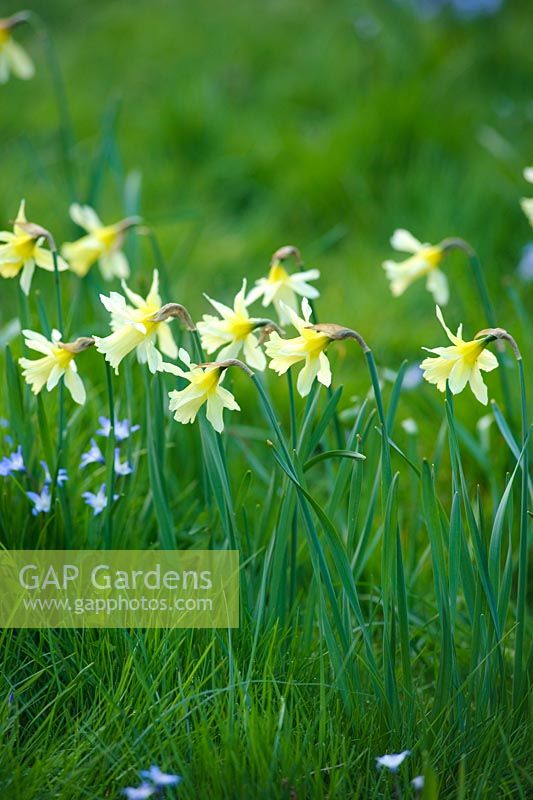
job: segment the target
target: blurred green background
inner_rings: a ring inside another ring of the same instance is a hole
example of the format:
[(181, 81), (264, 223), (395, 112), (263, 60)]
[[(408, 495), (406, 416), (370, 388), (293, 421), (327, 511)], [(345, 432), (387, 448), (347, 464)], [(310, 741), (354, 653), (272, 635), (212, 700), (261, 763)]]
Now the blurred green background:
[[(445, 344), (433, 316), (433, 301), (420, 282), (399, 299), (392, 299), (380, 262), (394, 255), (387, 240), (395, 227), (406, 226), (425, 242), (459, 234), (480, 252), (503, 325), (516, 328), (516, 313), (508, 297), (520, 253), (532, 233), (519, 207), (519, 198), (528, 191), (521, 169), (533, 160), (532, 27), (529, 2), (506, 2), (498, 14), (463, 21), (447, 9), (430, 19), (418, 15), (408, 3), (307, 0), (197, 0), (193, 3), (173, 0), (41, 0), (29, 6), (41, 15), (51, 31), (65, 78), (73, 122), (79, 200), (95, 199), (103, 218), (112, 221), (124, 212), (124, 179), (133, 169), (142, 173), (142, 214), (155, 226), (172, 273), (173, 295), (197, 314), (207, 310), (200, 291), (228, 300), (238, 290), (243, 274), (252, 281), (266, 272), (271, 252), (288, 242), (300, 246), (307, 266), (322, 269), (320, 317), (359, 328), (374, 347), (379, 362), (396, 369), (401, 358), (418, 359), (421, 345)], [(14, 79), (1, 88), (1, 228), (14, 217), (21, 196), (27, 199), (30, 217), (53, 230), (59, 241), (73, 234), (67, 218), (68, 198), (57, 150), (57, 114), (41, 41), (27, 26), (16, 32), (36, 62), (38, 77), (27, 84)], [(464, 319), (467, 334), (485, 325), (464, 260), (459, 254), (446, 263), (453, 293), (447, 315), (452, 326)], [(154, 262), (145, 244), (139, 252), (134, 283), (145, 285)], [(14, 316), (15, 281), (2, 283), (2, 324)], [(102, 148), (102, 130), (116, 125), (116, 144)], [(2, 6), (4, 16), (21, 8), (10, 1)], [(531, 303), (531, 287), (520, 287), (524, 303)], [(36, 287), (49, 282), (47, 275), (37, 274)]]

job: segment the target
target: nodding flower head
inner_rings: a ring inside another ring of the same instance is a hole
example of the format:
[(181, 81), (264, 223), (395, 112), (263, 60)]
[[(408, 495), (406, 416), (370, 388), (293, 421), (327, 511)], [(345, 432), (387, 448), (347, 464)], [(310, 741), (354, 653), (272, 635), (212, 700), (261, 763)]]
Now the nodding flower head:
[(219, 314), (220, 318), (211, 315), (205, 314), (197, 326), (201, 336), (202, 344), (206, 352), (210, 354), (219, 350), (218, 356), (220, 360), (236, 358), (243, 351), (245, 361), (251, 367), (260, 371), (264, 370), (266, 365), (266, 359), (261, 347), (261, 337), (256, 336), (255, 331), (273, 323), (268, 320), (254, 318), (249, 315), (247, 308), (251, 301), (246, 296), (246, 280), (244, 280), (241, 289), (235, 297), (232, 308), (212, 299), (206, 295), (207, 299)]
[(247, 300), (248, 305), (261, 298), (264, 308), (274, 304), (281, 325), (292, 322), (287, 309), (297, 312), (298, 308), (298, 296), (313, 299), (319, 297), (319, 291), (308, 282), (316, 280), (321, 276), (319, 270), (315, 269), (290, 273), (286, 267), (286, 262), (289, 258), (293, 258), (298, 268), (302, 266), (300, 251), (295, 247), (290, 245), (279, 248), (273, 255), (268, 276), (258, 279), (255, 286), (248, 295)]
[(453, 395), (461, 392), (468, 382), (474, 395), (482, 404), (486, 405), (488, 401), (487, 388), (481, 375), (482, 371), (490, 372), (498, 367), (498, 361), (495, 355), (486, 349), (489, 343), (497, 338), (503, 338), (496, 335), (499, 329), (493, 329), (489, 331), (482, 331), (472, 340), (465, 341), (462, 337), (462, 325), (460, 325), (455, 336), (446, 325), (440, 309), (437, 305), (436, 315), (453, 345), (447, 347), (423, 348), (437, 357), (428, 357), (422, 361), (420, 366), (423, 371), (423, 376), (428, 382), (436, 385), (439, 391), (444, 392), (447, 383)]
[[(27, 220), (24, 199), (20, 204), (16, 220), (13, 225), (13, 231), (0, 231), (0, 276), (7, 279), (14, 278), (20, 275), (20, 285), (25, 295), (29, 294), (35, 268), (39, 267), (49, 272), (55, 272), (54, 256), (51, 250), (55, 250), (55, 242), (50, 232), (42, 226)], [(57, 266), (59, 271), (64, 271), (68, 269), (66, 262), (56, 253)], [(46, 241), (51, 249), (47, 250), (43, 246)]]
[(41, 334), (31, 330), (24, 330), (25, 343), (27, 347), (43, 354), (42, 358), (36, 359), (20, 358), (19, 363), (22, 368), (23, 376), (35, 395), (39, 394), (45, 385), (49, 392), (57, 385), (63, 376), (65, 385), (75, 402), (79, 404), (85, 404), (86, 394), (83, 382), (78, 374), (77, 367), (75, 360), (78, 355), (94, 345), (94, 340), (90, 337), (81, 337), (71, 342), (65, 343), (61, 341), (61, 333), (54, 329), (49, 340)]
[(78, 240), (64, 244), (61, 251), (64, 257), (69, 263), (72, 270), (81, 277), (85, 276), (94, 264), (98, 262), (104, 279), (109, 281), (114, 278), (127, 279), (130, 273), (128, 261), (122, 249), (127, 231), (141, 222), (140, 217), (129, 217), (112, 224), (105, 225), (94, 210), (88, 205), (83, 206), (76, 203), (70, 206), (70, 215), (73, 221), (87, 233)]
[(189, 383), (184, 389), (171, 391), (169, 395), (170, 401), (169, 408), (174, 414), (174, 419), (178, 422), (185, 424), (194, 422), (198, 413), (202, 406), (206, 405), (206, 417), (216, 431), (220, 433), (224, 429), (223, 413), (224, 409), (239, 411), (240, 407), (231, 393), (220, 385), (229, 366), (238, 366), (249, 374), (250, 370), (241, 362), (234, 359), (202, 365), (192, 363), (189, 355), (184, 349), (180, 349), (179, 357), (188, 369), (184, 370), (173, 364), (163, 363), (162, 371), (166, 372), (185, 379)]
[(276, 330), (272, 332), (265, 348), (270, 360), (269, 367), (279, 375), (286, 373), (289, 368), (304, 361), (303, 368), (298, 375), (297, 388), (302, 397), (308, 396), (315, 378), (326, 387), (331, 385), (331, 368), (325, 351), (332, 341), (350, 339), (355, 339), (366, 353), (369, 349), (362, 337), (354, 330), (332, 323), (312, 324), (311, 319), (312, 313), (308, 299), (302, 301), (302, 318), (288, 307), (285, 312), (300, 335), (291, 339), (283, 339)]
[(442, 245), (433, 245), (421, 242), (405, 229), (396, 229), (391, 239), (391, 245), (395, 250), (411, 254), (407, 259), (400, 263), (390, 260), (383, 261), (383, 267), (389, 279), (391, 291), (394, 296), (401, 296), (411, 284), (420, 278), (426, 277), (426, 287), (433, 295), (436, 302), (443, 306), (448, 302), (449, 296), (448, 282), (446, 276), (439, 268), (444, 257), (446, 248)]
[(29, 12), (21, 11), (7, 18), (0, 19), (0, 85), (7, 82), (11, 74), (22, 80), (29, 80), (34, 76), (35, 70), (33, 62), (23, 47), (14, 40), (12, 32), (18, 25), (27, 21), (30, 16)]
[(154, 373), (161, 369), (163, 362), (162, 353), (172, 359), (177, 358), (178, 350), (169, 327), (169, 321), (178, 318), (189, 330), (194, 328), (190, 316), (184, 307), (176, 303), (163, 304), (159, 291), (159, 278), (158, 271), (154, 270), (151, 288), (146, 298), (130, 290), (126, 283), (122, 281), (122, 286), (125, 296), (113, 291), (109, 296), (100, 295), (101, 302), (110, 313), (112, 333), (105, 337), (95, 337), (96, 347), (114, 369), (116, 373), (123, 358), (131, 352), (135, 350), (139, 362), (148, 364), (149, 370)]

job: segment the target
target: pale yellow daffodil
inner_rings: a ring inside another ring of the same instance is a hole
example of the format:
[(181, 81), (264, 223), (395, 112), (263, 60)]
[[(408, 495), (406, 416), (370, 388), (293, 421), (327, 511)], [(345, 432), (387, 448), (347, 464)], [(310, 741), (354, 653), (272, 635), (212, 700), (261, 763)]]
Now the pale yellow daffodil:
[[(126, 297), (116, 292), (111, 292), (109, 296), (100, 295), (101, 302), (110, 313), (112, 333), (105, 337), (94, 337), (97, 349), (114, 369), (117, 374), (119, 365), (125, 356), (135, 350), (139, 363), (147, 363), (150, 371), (154, 373), (160, 369), (163, 362), (161, 352), (170, 358), (175, 359), (178, 351), (166, 319), (180, 315), (175, 312), (176, 304), (167, 304), (163, 307), (159, 289), (158, 271), (154, 269), (152, 285), (146, 299), (130, 290), (123, 280), (122, 287)], [(130, 301), (131, 305), (127, 303), (126, 298)], [(155, 341), (162, 352), (156, 347)]]
[(261, 298), (264, 308), (274, 304), (280, 324), (288, 324), (291, 320), (287, 309), (292, 309), (295, 313), (298, 309), (298, 296), (313, 299), (319, 298), (319, 291), (308, 282), (316, 280), (320, 277), (319, 269), (314, 269), (290, 273), (286, 270), (284, 263), (289, 256), (294, 256), (299, 265), (301, 263), (300, 254), (297, 248), (290, 246), (279, 248), (273, 256), (268, 276), (259, 279), (251, 290), (247, 298), (248, 305)]
[(455, 336), (446, 325), (439, 307), (437, 306), (436, 315), (452, 344), (452, 346), (432, 348), (422, 348), (438, 357), (430, 357), (423, 360), (420, 366), (423, 371), (423, 376), (428, 382), (436, 385), (440, 392), (445, 392), (447, 382), (451, 392), (456, 394), (462, 391), (468, 382), (474, 395), (482, 404), (486, 405), (488, 401), (487, 388), (481, 375), (482, 371), (490, 372), (498, 367), (498, 361), (495, 355), (486, 349), (487, 344), (494, 339), (484, 335), (470, 341), (463, 341), (461, 324)]
[(449, 290), (446, 276), (439, 268), (445, 253), (444, 248), (438, 245), (423, 244), (405, 229), (397, 229), (391, 238), (391, 245), (395, 250), (413, 254), (401, 263), (390, 260), (383, 261), (383, 267), (390, 282), (391, 293), (395, 296), (401, 296), (411, 284), (421, 277), (427, 276), (426, 287), (432, 294), (437, 304), (444, 305), (449, 301)]
[[(51, 238), (48, 231), (33, 223), (28, 223), (25, 212), (25, 201), (22, 199), (14, 225), (13, 232), (4, 231), (0, 232), (0, 276), (7, 279), (14, 278), (20, 274), (20, 285), (23, 292), (28, 296), (34, 272), (36, 266), (50, 272), (54, 272), (54, 262), (52, 252), (43, 248), (44, 241)], [(68, 266), (61, 257), (57, 256), (59, 272), (67, 270)]]
[(49, 340), (40, 333), (30, 330), (23, 330), (26, 347), (43, 354), (43, 357), (38, 359), (20, 358), (19, 361), (24, 379), (31, 387), (33, 394), (38, 395), (45, 385), (49, 392), (57, 385), (63, 376), (65, 385), (75, 402), (81, 405), (85, 403), (86, 393), (84, 385), (77, 371), (75, 360), (76, 356), (93, 345), (95, 341), (89, 337), (81, 337), (70, 343), (62, 343), (61, 338), (61, 333), (54, 329)]
[(27, 19), (27, 14), (23, 12), (4, 19), (0, 19), (0, 85), (7, 82), (11, 74), (23, 80), (29, 80), (34, 76), (35, 70), (33, 62), (23, 47), (14, 41), (12, 34), (14, 27)]
[(73, 242), (63, 244), (61, 251), (73, 271), (81, 277), (85, 276), (94, 264), (98, 261), (103, 278), (108, 281), (116, 278), (124, 280), (128, 278), (130, 273), (129, 265), (126, 257), (122, 250), (127, 230), (138, 223), (139, 219), (135, 217), (127, 218), (111, 225), (105, 225), (91, 207), (86, 205), (72, 204), (69, 210), (72, 220), (80, 227), (87, 231), (88, 234)]
[[(533, 228), (533, 198), (521, 198), (521, 207)], [(529, 167), (525, 169), (523, 174), (525, 179), (530, 183), (533, 183), (533, 167)]]
[(311, 317), (312, 311), (308, 300), (304, 298), (302, 302), (302, 319), (292, 309), (286, 308), (282, 309), (287, 315), (294, 327), (298, 330), (299, 336), (291, 339), (284, 339), (276, 332), (271, 333), (270, 337), (265, 346), (267, 356), (271, 359), (269, 367), (279, 375), (286, 373), (290, 367), (304, 361), (304, 366), (298, 375), (297, 386), (298, 391), (303, 398), (308, 395), (315, 379), (328, 388), (331, 383), (331, 369), (325, 351), (332, 338), (325, 333), (312, 328)]
[(184, 349), (180, 349), (179, 358), (186, 366), (188, 370), (183, 370), (178, 366), (164, 362), (161, 369), (166, 372), (182, 378), (188, 381), (189, 385), (182, 389), (169, 392), (170, 403), (169, 408), (174, 414), (174, 419), (183, 424), (193, 423), (201, 407), (206, 404), (206, 417), (214, 429), (218, 432), (222, 432), (224, 427), (223, 414), (224, 409), (239, 411), (240, 407), (231, 393), (220, 385), (227, 370), (222, 366), (215, 364), (203, 367), (192, 363), (189, 355)]
[(222, 348), (218, 354), (218, 360), (236, 358), (243, 349), (245, 362), (251, 367), (261, 371), (265, 369), (266, 359), (258, 340), (253, 331), (257, 328), (263, 326), (267, 321), (251, 318), (246, 307), (249, 302), (246, 298), (246, 279), (241, 289), (234, 299), (233, 309), (205, 295), (207, 299), (220, 315), (220, 318), (205, 314), (197, 326), (199, 332), (201, 336), (202, 346), (209, 355)]

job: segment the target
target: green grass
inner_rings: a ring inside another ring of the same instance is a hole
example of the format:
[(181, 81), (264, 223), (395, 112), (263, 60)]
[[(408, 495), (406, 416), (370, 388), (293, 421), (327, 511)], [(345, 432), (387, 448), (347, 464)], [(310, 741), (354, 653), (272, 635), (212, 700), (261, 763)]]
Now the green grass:
[[(420, 347), (445, 344), (430, 298), (420, 283), (393, 301), (381, 268), (392, 229), (403, 225), (428, 242), (459, 234), (478, 250), (498, 323), (512, 331), (523, 353), (528, 396), (532, 396), (531, 288), (513, 275), (521, 248), (531, 233), (518, 205), (533, 120), (528, 81), (531, 31), (526, 4), (510, 3), (495, 17), (463, 24), (446, 15), (423, 23), (394, 3), (264, 3), (78, 2), (35, 3), (53, 33), (67, 89), (76, 141), (72, 150), (77, 198), (93, 202), (110, 220), (139, 210), (155, 232), (162, 256), (156, 256), (146, 235), (128, 238), (133, 289), (146, 290), (156, 257), (167, 297), (189, 307), (195, 319), (207, 309), (201, 291), (228, 302), (241, 284), (265, 274), (271, 252), (288, 241), (301, 247), (307, 265), (321, 268), (319, 318), (357, 328), (372, 347), (382, 384), (384, 415), (374, 401), (367, 361), (353, 340), (331, 344), (334, 392), (313, 391), (309, 400), (291, 403), (287, 382), (269, 373), (256, 384), (235, 369), (226, 380), (243, 409), (226, 417), (226, 431), (219, 439), (202, 417), (195, 426), (179, 426), (167, 414), (166, 393), (176, 382), (165, 374), (152, 378), (131, 358), (112, 379), (115, 413), (142, 426), (122, 447), (136, 466), (132, 477), (114, 477), (119, 499), (111, 513), (94, 519), (80, 495), (112, 477), (105, 463), (78, 471), (79, 460), (109, 403), (104, 362), (95, 351), (79, 356), (89, 400), (81, 410), (65, 396), (66, 428), (63, 461), (72, 477), (49, 515), (33, 518), (24, 492), (42, 482), (39, 459), (55, 460), (60, 393), (45, 393), (38, 404), (22, 384), (15, 359), (23, 353), (15, 322), (26, 312), (32, 327), (44, 330), (57, 319), (52, 277), (38, 273), (27, 310), (19, 312), (16, 281), (2, 281), (0, 338), (5, 379), (0, 408), (27, 459), (28, 475), (0, 481), (0, 540), (7, 548), (223, 548), (236, 545), (241, 552), (241, 628), (233, 631), (54, 630), (0, 632), (0, 792), (16, 800), (114, 798), (152, 763), (184, 776), (176, 796), (219, 798), (389, 798), (396, 792), (391, 776), (375, 771), (375, 756), (408, 748), (414, 751), (398, 773), (401, 796), (412, 797), (410, 778), (426, 774), (425, 799), (522, 798), (531, 796), (531, 629), (523, 614), (524, 556), (531, 492), (518, 464), (522, 447), (519, 372), (510, 352), (486, 382), (497, 405), (484, 410), (467, 390), (450, 403), (430, 385), (402, 391), (390, 372), (420, 358)], [(39, 67), (35, 81), (2, 86), (2, 229), (13, 216), (23, 195), (31, 217), (50, 228), (59, 242), (72, 237), (54, 101), (42, 48), (28, 28), (20, 34)], [(72, 273), (60, 276), (67, 329), (71, 335), (107, 333), (108, 317), (97, 297), (103, 281), (96, 270), (82, 283)], [(455, 253), (445, 264), (453, 292), (445, 319), (472, 335), (487, 323), (467, 258)], [(369, 14), (379, 23), (379, 36), (358, 36), (357, 21)], [(511, 388), (511, 414), (504, 406), (498, 376), (504, 370)], [(475, 426), (485, 412), (494, 417), (487, 434)], [(176, 322), (173, 330), (186, 347), (192, 343)], [(409, 433), (400, 423), (415, 419), (419, 432)], [(522, 630), (525, 638), (522, 658), (515, 655)], [(338, 451), (364, 453), (363, 462)]]

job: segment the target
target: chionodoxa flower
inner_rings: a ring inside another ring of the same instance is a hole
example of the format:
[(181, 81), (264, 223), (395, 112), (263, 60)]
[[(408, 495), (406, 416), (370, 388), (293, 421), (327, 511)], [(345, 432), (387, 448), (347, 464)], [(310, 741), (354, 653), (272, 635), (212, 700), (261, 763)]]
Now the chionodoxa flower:
[(246, 280), (244, 280), (242, 287), (234, 299), (233, 309), (205, 295), (207, 299), (220, 315), (220, 319), (212, 315), (204, 314), (202, 321), (197, 324), (203, 347), (209, 355), (220, 349), (218, 360), (235, 359), (243, 349), (245, 362), (251, 367), (261, 371), (265, 369), (266, 363), (266, 358), (261, 348), (259, 339), (254, 335), (254, 330), (267, 327), (271, 330), (276, 327), (270, 320), (260, 319), (250, 317), (247, 308), (251, 301), (246, 296)]
[(285, 267), (286, 260), (291, 256), (295, 259), (297, 266), (302, 266), (300, 251), (295, 246), (284, 246), (276, 251), (271, 260), (271, 264), (268, 276), (259, 279), (251, 290), (247, 298), (247, 305), (261, 298), (263, 307), (269, 307), (273, 302), (281, 325), (291, 322), (287, 309), (298, 310), (298, 303), (297, 296), (315, 299), (319, 296), (319, 291), (307, 282), (320, 278), (319, 269), (313, 269), (290, 274)]
[(437, 356), (424, 359), (420, 365), (426, 380), (431, 383), (436, 385), (440, 392), (444, 392), (448, 383), (451, 393), (456, 394), (462, 391), (468, 382), (474, 395), (482, 404), (486, 405), (488, 401), (487, 388), (481, 375), (482, 371), (490, 372), (498, 367), (498, 361), (495, 355), (485, 348), (497, 338), (492, 331), (481, 331), (473, 340), (465, 341), (462, 337), (462, 325), (460, 325), (455, 336), (446, 325), (440, 307), (436, 307), (436, 315), (452, 344), (452, 346), (432, 348), (422, 348)]
[(216, 431), (220, 433), (224, 429), (223, 413), (224, 409), (239, 411), (241, 410), (232, 393), (220, 385), (228, 368), (232, 366), (239, 366), (250, 374), (243, 363), (234, 359), (203, 365), (197, 365), (191, 362), (190, 355), (181, 347), (179, 353), (179, 360), (188, 367), (186, 371), (176, 365), (164, 362), (161, 370), (187, 380), (189, 385), (182, 389), (169, 392), (169, 410), (174, 413), (174, 419), (183, 424), (193, 423), (199, 411), (206, 404), (206, 417)]
[(7, 82), (11, 73), (22, 80), (29, 80), (34, 76), (35, 72), (33, 62), (22, 46), (15, 42), (12, 35), (12, 30), (18, 25), (28, 20), (28, 12), (21, 12), (8, 18), (0, 19), (0, 85)]
[(405, 229), (397, 229), (393, 234), (390, 241), (391, 245), (395, 250), (413, 254), (401, 263), (390, 260), (384, 261), (382, 265), (390, 282), (391, 293), (395, 296), (401, 296), (411, 284), (421, 277), (427, 276), (426, 287), (432, 294), (437, 304), (444, 305), (448, 302), (449, 296), (448, 282), (446, 276), (439, 268), (447, 250), (452, 246), (459, 246), (459, 240), (446, 240), (439, 245), (423, 244)]
[[(163, 305), (159, 292), (159, 282), (158, 271), (154, 270), (152, 284), (148, 295), (144, 298), (130, 290), (123, 281), (122, 288), (131, 305), (127, 303), (124, 296), (116, 292), (111, 292), (109, 296), (100, 295), (101, 302), (110, 313), (112, 333), (105, 337), (94, 337), (97, 349), (105, 358), (118, 375), (118, 368), (123, 358), (131, 352), (136, 351), (138, 361), (143, 364), (147, 363), (150, 371), (154, 373), (161, 369), (163, 362), (161, 353), (175, 360), (178, 351), (167, 321), (178, 317), (188, 330), (194, 330), (194, 325), (186, 309), (178, 303), (170, 303)], [(156, 339), (161, 352), (155, 346)]]
[[(0, 275), (7, 279), (17, 277), (21, 272), (20, 283), (23, 292), (28, 296), (34, 272), (36, 266), (51, 272), (54, 272), (54, 257), (51, 251), (42, 247), (46, 239), (50, 247), (55, 251), (55, 244), (52, 236), (49, 231), (39, 225), (27, 221), (25, 210), (25, 201), (22, 199), (14, 225), (13, 232), (4, 231), (0, 232), (0, 262)], [(69, 267), (56, 252), (58, 271), (66, 271)]]
[(75, 359), (78, 354), (93, 346), (94, 340), (90, 337), (80, 337), (72, 342), (66, 343), (61, 341), (61, 334), (57, 329), (53, 329), (50, 341), (40, 333), (30, 330), (23, 330), (26, 346), (31, 349), (44, 354), (42, 358), (37, 359), (19, 358), (19, 364), (22, 368), (23, 377), (31, 387), (33, 394), (38, 395), (44, 386), (50, 391), (59, 383), (60, 379), (64, 376), (64, 383), (76, 403), (85, 404), (86, 394), (84, 385), (77, 371)]
[(127, 230), (140, 223), (140, 217), (129, 217), (110, 225), (104, 225), (94, 210), (89, 205), (71, 204), (69, 211), (72, 219), (80, 228), (85, 230), (88, 234), (73, 242), (63, 244), (61, 251), (73, 271), (81, 277), (85, 276), (93, 265), (98, 261), (103, 278), (108, 281), (114, 278), (127, 279), (130, 273), (128, 261), (122, 250)]

